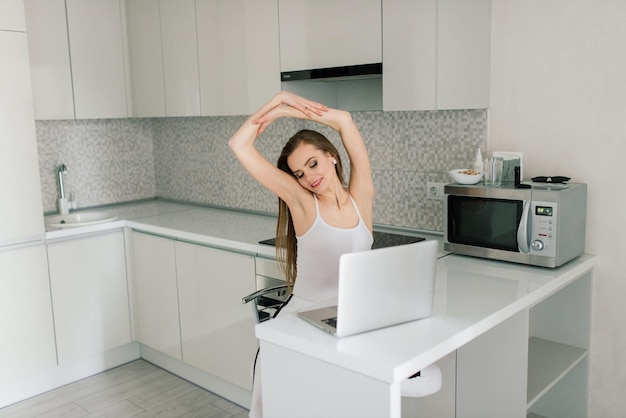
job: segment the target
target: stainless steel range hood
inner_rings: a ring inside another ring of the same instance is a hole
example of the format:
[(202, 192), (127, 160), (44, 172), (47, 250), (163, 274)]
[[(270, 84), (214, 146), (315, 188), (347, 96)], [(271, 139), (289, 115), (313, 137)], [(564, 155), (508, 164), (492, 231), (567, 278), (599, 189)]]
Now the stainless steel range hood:
[(365, 64), (315, 69), (306, 70), (290, 71), (281, 72), (281, 82), (312, 80), (325, 81), (352, 80), (370, 78), (380, 78), (382, 75), (382, 63), (372, 63), (370, 64)]

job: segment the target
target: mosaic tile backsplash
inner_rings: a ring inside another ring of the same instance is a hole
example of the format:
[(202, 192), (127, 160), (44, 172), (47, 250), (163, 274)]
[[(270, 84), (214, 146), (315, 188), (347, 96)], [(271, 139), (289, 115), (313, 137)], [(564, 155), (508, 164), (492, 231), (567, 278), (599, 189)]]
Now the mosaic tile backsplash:
[[(36, 121), (44, 211), (55, 212), (58, 196), (57, 165), (64, 163), (68, 170), (65, 180), (65, 191), (76, 198), (79, 207), (90, 207), (156, 197), (256, 211), (276, 213), (277, 199), (253, 180), (238, 163), (227, 144), (229, 138), (247, 117), (207, 117), (60, 121)], [(353, 112), (353, 118), (361, 130), (370, 154), (376, 190), (374, 222), (378, 224), (442, 231), (442, 202), (426, 199), (426, 185), (428, 181), (448, 182), (447, 171), (468, 166), (473, 162), (477, 146), (485, 150), (487, 134), (487, 110), (463, 110), (459, 111), (397, 112)], [(347, 158), (337, 133), (323, 125), (301, 120), (282, 119), (272, 124), (257, 141), (257, 147), (270, 161), (275, 162), (285, 141), (300, 128), (316, 129), (326, 135), (340, 150), (347, 169)]]

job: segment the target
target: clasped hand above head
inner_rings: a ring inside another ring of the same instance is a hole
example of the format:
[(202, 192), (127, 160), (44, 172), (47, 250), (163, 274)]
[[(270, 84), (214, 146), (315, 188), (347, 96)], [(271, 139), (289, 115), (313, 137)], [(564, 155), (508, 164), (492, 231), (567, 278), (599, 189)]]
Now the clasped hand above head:
[(276, 104), (258, 118), (251, 123), (259, 126), (257, 136), (261, 135), (265, 128), (278, 119), (282, 117), (302, 117), (311, 118), (315, 116), (321, 116), (328, 111), (328, 107), (320, 103), (313, 101), (304, 98), (289, 92), (281, 91), (274, 98)]

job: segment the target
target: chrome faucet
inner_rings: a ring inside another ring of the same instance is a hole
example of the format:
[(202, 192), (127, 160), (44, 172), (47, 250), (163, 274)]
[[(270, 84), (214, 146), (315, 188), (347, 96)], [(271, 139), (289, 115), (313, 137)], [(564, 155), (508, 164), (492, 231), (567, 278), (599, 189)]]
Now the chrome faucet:
[(60, 197), (58, 200), (58, 207), (59, 213), (63, 215), (67, 215), (71, 209), (77, 209), (77, 204), (75, 198), (67, 199), (64, 188), (64, 177), (67, 173), (67, 169), (65, 164), (60, 164), (57, 169), (58, 178), (60, 193)]
[(65, 165), (66, 164), (60, 164), (58, 167), (58, 179), (60, 191), (60, 198), (63, 199), (65, 198), (63, 175), (67, 174), (67, 169)]

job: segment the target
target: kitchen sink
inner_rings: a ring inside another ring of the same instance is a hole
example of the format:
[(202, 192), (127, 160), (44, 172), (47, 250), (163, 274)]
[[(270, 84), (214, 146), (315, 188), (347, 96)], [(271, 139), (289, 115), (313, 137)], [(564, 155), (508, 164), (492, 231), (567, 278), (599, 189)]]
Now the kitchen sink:
[(62, 229), (78, 227), (91, 225), (113, 221), (119, 218), (117, 216), (105, 211), (91, 211), (87, 212), (78, 212), (65, 215), (52, 215), (45, 217), (45, 224), (48, 229)]

